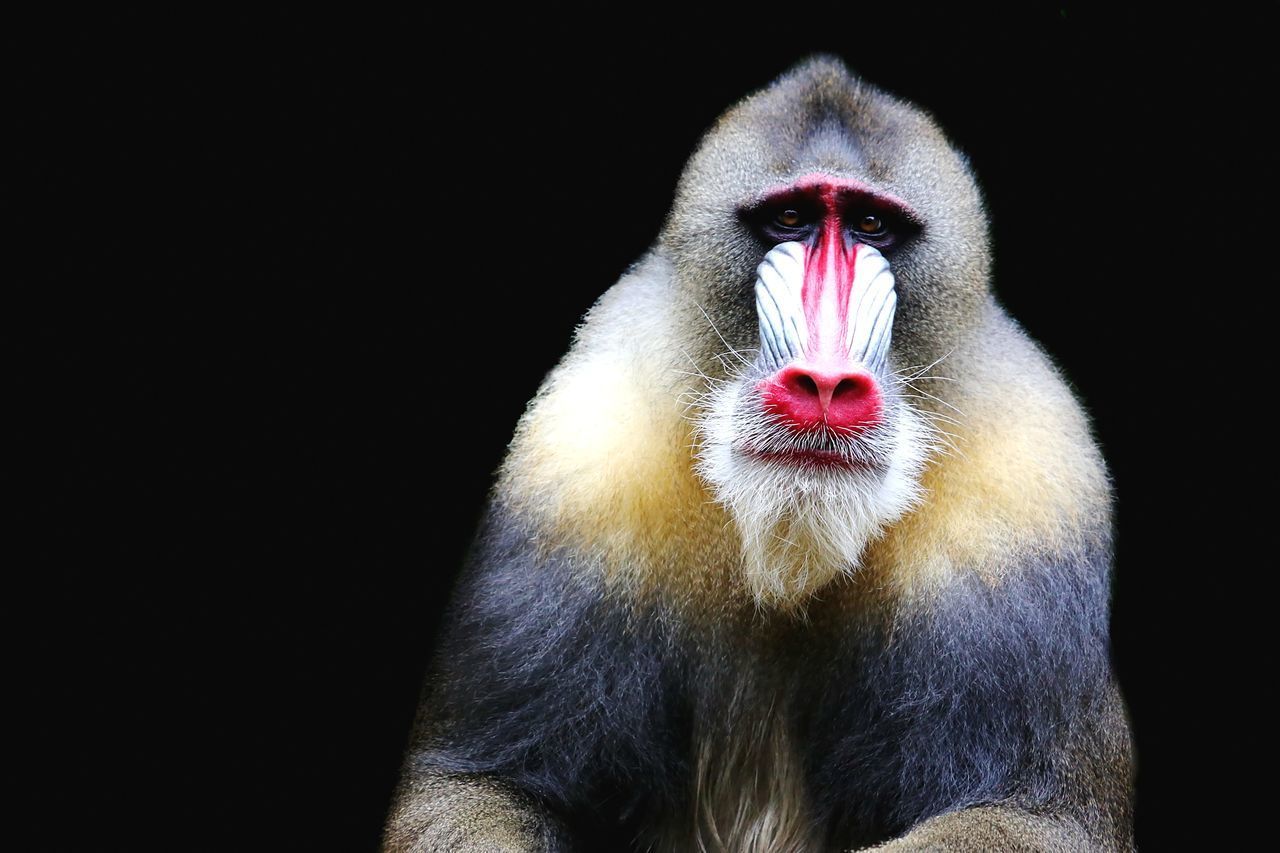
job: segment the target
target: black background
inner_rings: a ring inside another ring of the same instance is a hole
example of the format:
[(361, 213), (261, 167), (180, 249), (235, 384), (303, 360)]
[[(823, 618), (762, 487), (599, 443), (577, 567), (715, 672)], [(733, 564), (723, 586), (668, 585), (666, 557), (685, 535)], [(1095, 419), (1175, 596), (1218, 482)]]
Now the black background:
[(13, 360), (20, 450), (38, 474), (11, 521), (33, 539), (11, 599), (19, 670), (36, 678), (17, 704), (34, 712), (21, 731), (39, 760), (17, 778), (38, 807), (45, 842), (195, 848), (371, 849), (376, 845), (441, 608), (515, 421), (589, 305), (655, 238), (683, 162), (719, 112), (813, 50), (836, 52), (870, 81), (928, 108), (972, 161), (991, 211), (999, 298), (1055, 357), (1087, 404), (1116, 481), (1118, 546), (1113, 654), (1131, 710), (1139, 749), (1138, 840), (1146, 850), (1227, 838), (1249, 821), (1241, 767), (1257, 759), (1259, 605), (1252, 588), (1265, 563), (1238, 540), (1256, 510), (1220, 473), (1253, 467), (1255, 401), (1228, 377), (1266, 369), (1250, 349), (1265, 238), (1259, 197), (1275, 172), (1263, 159), (1256, 20), (1179, 23), (1100, 15), (1066, 3), (1006, 14), (815, 10), (776, 17), (635, 14), (599, 21), (582, 12), (347, 18), (158, 19), (140, 12), (12, 31), (19, 175), (35, 179), (36, 202), (11, 236), (34, 263), (17, 277)]

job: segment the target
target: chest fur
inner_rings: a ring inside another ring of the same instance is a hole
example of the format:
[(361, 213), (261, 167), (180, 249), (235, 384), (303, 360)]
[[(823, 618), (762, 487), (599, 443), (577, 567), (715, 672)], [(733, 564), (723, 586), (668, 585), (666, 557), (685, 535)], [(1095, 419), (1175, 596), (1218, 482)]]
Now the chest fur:
[(697, 724), (693, 746), (692, 776), (685, 812), (675, 815), (660, 828), (651, 848), (656, 851), (705, 851), (709, 853), (788, 853), (814, 849), (813, 826), (803, 764), (786, 711), (775, 701), (740, 691), (738, 698), (752, 704), (741, 705), (724, 715), (703, 717)]

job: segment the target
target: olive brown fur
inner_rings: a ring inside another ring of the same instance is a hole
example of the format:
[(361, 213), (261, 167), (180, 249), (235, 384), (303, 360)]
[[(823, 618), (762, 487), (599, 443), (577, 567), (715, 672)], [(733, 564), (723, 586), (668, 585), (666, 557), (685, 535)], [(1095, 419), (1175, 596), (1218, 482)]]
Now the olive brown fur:
[[(599, 300), (521, 420), (450, 609), (384, 839), (385, 850), (587, 851), (1031, 850), (1132, 849), (1132, 759), (1128, 724), (1109, 661), (1110, 486), (1085, 415), (1049, 359), (992, 298), (986, 216), (971, 171), (927, 114), (856, 79), (836, 60), (816, 57), (733, 108), (709, 131), (681, 178), (672, 211), (654, 248)], [(759, 345), (751, 285), (767, 246), (744, 216), (770, 190), (814, 173), (857, 182), (906, 204), (914, 231), (889, 254), (898, 293), (888, 405), (921, 428), (903, 435), (923, 448), (908, 509), (886, 517), (853, 561), (823, 571), (785, 573), (766, 596), (743, 571), (748, 532), (707, 476), (716, 396), (753, 379), (749, 358)]]

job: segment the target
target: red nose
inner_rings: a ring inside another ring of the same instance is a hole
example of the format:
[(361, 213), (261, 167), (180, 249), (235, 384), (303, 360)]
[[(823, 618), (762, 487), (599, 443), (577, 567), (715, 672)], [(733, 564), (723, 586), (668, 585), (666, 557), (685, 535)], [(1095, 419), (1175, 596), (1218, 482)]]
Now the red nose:
[(783, 369), (762, 383), (761, 390), (766, 408), (797, 429), (811, 429), (825, 426), (835, 429), (850, 429), (871, 426), (879, 421), (882, 407), (881, 397), (874, 377), (865, 371), (831, 371), (793, 365)]

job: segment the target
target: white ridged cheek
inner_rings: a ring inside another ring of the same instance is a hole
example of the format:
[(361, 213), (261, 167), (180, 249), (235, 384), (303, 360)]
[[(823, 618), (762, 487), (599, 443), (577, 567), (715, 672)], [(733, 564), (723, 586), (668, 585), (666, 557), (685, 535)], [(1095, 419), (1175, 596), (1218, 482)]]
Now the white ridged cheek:
[(784, 242), (769, 251), (757, 269), (756, 304), (761, 339), (760, 364), (767, 371), (774, 372), (803, 356), (807, 348), (808, 338), (802, 299), (805, 251), (803, 246), (796, 242)]
[(864, 245), (859, 248), (849, 308), (846, 336), (846, 350), (851, 359), (864, 365), (875, 374), (880, 374), (887, 363), (893, 323), (897, 301), (895, 282), (887, 261), (880, 252), (873, 247)]
[[(805, 273), (805, 248), (798, 242), (784, 242), (769, 251), (757, 269), (756, 303), (761, 345), (758, 363), (763, 370), (772, 373), (808, 355), (809, 340), (802, 295)], [(845, 325), (844, 352), (839, 354), (879, 375), (887, 363), (897, 299), (894, 279), (886, 259), (873, 247), (863, 245), (859, 247)]]

